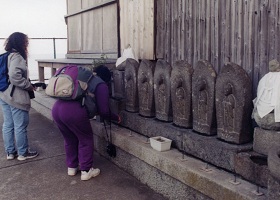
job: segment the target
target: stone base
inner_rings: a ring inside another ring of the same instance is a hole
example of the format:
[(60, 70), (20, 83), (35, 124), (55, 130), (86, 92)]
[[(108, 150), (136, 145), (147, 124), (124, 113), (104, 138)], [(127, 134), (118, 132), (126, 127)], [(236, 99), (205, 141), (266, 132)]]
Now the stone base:
[(269, 173), (267, 161), (267, 157), (252, 151), (248, 152), (242, 152), (237, 154), (235, 158), (235, 170), (236, 174), (240, 175), (247, 180), (254, 183), (267, 188), (267, 184)]
[(149, 118), (145, 118), (135, 113), (131, 113), (124, 111), (120, 114), (122, 114), (123, 120), (122, 125), (136, 132), (148, 137), (161, 136), (168, 138), (172, 140), (172, 146), (177, 148), (182, 151), (188, 154), (203, 160), (210, 163), (214, 165), (234, 172), (235, 166), (235, 157), (239, 152), (248, 151), (252, 150), (252, 143), (240, 145), (231, 144), (218, 140), (216, 136), (209, 136), (201, 135), (197, 133), (190, 129), (186, 129), (174, 126), (172, 123), (164, 122), (155, 119)]
[(234, 184), (233, 174), (217, 168), (202, 161), (189, 156), (185, 156), (185, 159), (182, 159), (181, 154), (177, 149), (172, 148), (171, 150), (164, 152), (159, 152), (155, 150), (146, 142), (146, 138), (130, 130), (113, 125), (112, 128), (112, 142), (117, 146), (117, 155), (115, 159), (108, 156), (105, 150), (106, 145), (105, 136), (105, 130), (102, 123), (99, 123), (92, 119), (92, 126), (95, 133), (94, 139), (96, 149), (99, 153), (107, 158), (126, 171), (134, 176), (142, 182), (146, 184), (155, 191), (162, 194), (169, 199), (183, 200), (188, 199), (213, 199), (222, 200), (226, 199), (237, 200), (250, 200), (258, 199), (262, 200), (266, 199), (267, 190), (264, 188), (260, 188), (260, 192), (264, 194), (263, 196), (258, 196), (253, 192), (256, 190), (257, 186), (247, 181), (240, 179), (237, 180), (239, 184)]
[(276, 178), (273, 176), (269, 176), (268, 181), (268, 199), (271, 200), (279, 200), (280, 198), (280, 180)]
[(280, 131), (275, 131), (265, 130), (257, 127), (256, 129), (255, 127), (254, 133), (253, 150), (261, 154), (263, 154), (267, 156), (270, 149), (274, 147), (280, 146)]

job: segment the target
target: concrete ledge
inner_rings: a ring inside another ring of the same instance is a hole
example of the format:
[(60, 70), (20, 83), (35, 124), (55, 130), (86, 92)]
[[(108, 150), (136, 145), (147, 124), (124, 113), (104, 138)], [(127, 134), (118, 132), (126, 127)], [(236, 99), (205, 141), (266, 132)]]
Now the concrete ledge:
[[(186, 160), (182, 161), (182, 155), (178, 150), (174, 149), (164, 152), (159, 152), (151, 148), (149, 144), (145, 144), (146, 138), (132, 131), (132, 138), (130, 135), (130, 130), (124, 128), (120, 128), (113, 124), (112, 131), (112, 135), (113, 143), (119, 148), (166, 174), (199, 192), (211, 198), (225, 200), (223, 199), (231, 200), (236, 199), (240, 200), (245, 199), (265, 199), (265, 196), (258, 197), (252, 192), (256, 190), (256, 186), (246, 181), (239, 179), (240, 185), (235, 185), (229, 182), (234, 178), (233, 174), (227, 172), (212, 166), (208, 166), (208, 170), (205, 171), (206, 163), (191, 157), (186, 157)], [(93, 129), (99, 138), (105, 138), (105, 130), (102, 124), (93, 120), (92, 123)], [(267, 193), (265, 189), (261, 189), (263, 193)], [(172, 188), (172, 190), (176, 190), (176, 188)]]
[(274, 131), (266, 130), (259, 128), (255, 128), (254, 131), (254, 138), (253, 147), (254, 151), (259, 152), (257, 153), (263, 154), (267, 156), (270, 149), (274, 147), (280, 147), (280, 131)]
[(31, 107), (35, 109), (38, 112), (49, 119), (52, 120), (51, 110), (56, 100), (55, 99), (50, 97), (46, 95), (44, 91), (36, 91), (35, 94), (35, 98), (31, 100)]

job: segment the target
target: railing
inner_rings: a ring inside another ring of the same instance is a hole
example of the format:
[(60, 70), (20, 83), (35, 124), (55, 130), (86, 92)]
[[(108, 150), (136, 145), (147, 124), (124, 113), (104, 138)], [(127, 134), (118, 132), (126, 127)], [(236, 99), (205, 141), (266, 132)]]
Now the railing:
[[(62, 39), (63, 40), (68, 38), (29, 38), (30, 41), (30, 39), (33, 40), (53, 40), (53, 51), (54, 59), (56, 59), (56, 40), (60, 39), (58, 40)], [(8, 38), (0, 38), (0, 40), (5, 40)]]
[[(56, 42), (59, 40), (67, 40), (67, 38), (58, 37), (56, 38), (37, 38), (33, 37), (28, 39), (31, 41), (40, 40), (42, 40), (47, 41), (48, 45), (48, 48), (43, 50), (44, 51), (38, 53), (40, 54), (38, 55), (45, 54), (42, 52), (46, 52), (47, 52), (47, 54), (51, 56), (52, 54), (51, 48), (53, 48), (53, 58), (56, 59), (57, 57), (57, 52), (59, 58), (60, 49), (61, 49), (58, 42), (58, 46)], [(35, 48), (30, 46), (29, 49), (29, 55), (28, 59), (29, 63), (29, 74), (31, 81), (38, 81), (39, 79), (39, 73), (37, 63), (35, 59), (32, 55), (33, 55), (32, 50), (37, 49), (35, 46)], [(2, 39), (2, 41), (4, 41), (8, 38), (1, 38), (0, 36), (0, 43)], [(48, 43), (48, 41), (52, 41), (52, 45), (51, 43)], [(34, 44), (38, 44), (38, 42), (34, 42)], [(36, 50), (36, 56), (38, 52)], [(42, 44), (44, 46), (45, 44), (46, 43)], [(40, 44), (40, 41), (39, 42)], [(1, 49), (2, 51), (2, 48)]]

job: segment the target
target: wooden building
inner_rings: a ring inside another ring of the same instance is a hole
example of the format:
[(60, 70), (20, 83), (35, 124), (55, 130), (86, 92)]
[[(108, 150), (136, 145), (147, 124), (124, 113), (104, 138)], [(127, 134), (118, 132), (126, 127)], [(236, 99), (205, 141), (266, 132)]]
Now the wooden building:
[(39, 69), (49, 66), (56, 68), (60, 66), (51, 63), (79, 62), (91, 64), (93, 58), (99, 58), (103, 54), (110, 58), (112, 64), (120, 56), (124, 48), (128, 45), (132, 47), (137, 58), (152, 60), (163, 59), (172, 64), (178, 60), (185, 60), (195, 68), (198, 61), (202, 59), (209, 61), (218, 73), (227, 62), (233, 62), (243, 67), (251, 78), (254, 94), (259, 80), (268, 70), (268, 62), (273, 59), (280, 59), (280, 49), (278, 45), (280, 41), (280, 0), (237, 0), (233, 1), (217, 0), (105, 0), (67, 0), (67, 13), (65, 17), (68, 30), (68, 50), (66, 56), (67, 61), (55, 60), (39, 61)]

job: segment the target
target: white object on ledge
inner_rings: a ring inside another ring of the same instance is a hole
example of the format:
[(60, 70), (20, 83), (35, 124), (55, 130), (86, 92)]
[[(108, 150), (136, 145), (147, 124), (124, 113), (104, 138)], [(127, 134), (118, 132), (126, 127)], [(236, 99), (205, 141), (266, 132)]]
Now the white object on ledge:
[(169, 139), (161, 136), (157, 136), (155, 137), (151, 137), (150, 139), (150, 143), (152, 148), (158, 151), (165, 151), (170, 150), (171, 146), (171, 142), (173, 141)]

